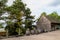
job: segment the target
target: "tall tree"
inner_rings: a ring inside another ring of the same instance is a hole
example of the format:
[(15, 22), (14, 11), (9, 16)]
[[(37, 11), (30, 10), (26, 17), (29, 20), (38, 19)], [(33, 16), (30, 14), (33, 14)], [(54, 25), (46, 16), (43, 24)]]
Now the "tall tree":
[[(26, 4), (23, 3), (22, 0), (15, 0), (12, 5), (6, 8), (7, 12), (10, 14), (8, 18), (10, 20), (15, 22), (13, 22), (14, 26), (12, 27), (17, 28), (13, 30), (19, 29), (17, 30), (19, 31), (18, 33), (20, 36), (21, 32), (25, 34), (25, 29), (27, 28), (32, 29), (32, 25), (34, 21), (33, 22), (34, 16), (31, 16), (31, 13), (29, 8), (26, 8)], [(22, 24), (24, 23), (22, 22), (24, 21), (21, 21), (25, 19), (21, 17), (26, 17), (25, 20), (24, 25), (25, 23), (25, 27), (24, 28)]]
[(33, 25), (34, 21), (33, 22), (34, 16), (31, 15), (31, 12), (29, 8), (28, 7), (25, 11), (25, 28), (28, 29), (28, 27), (31, 31), (33, 29)]
[(25, 8), (26, 5), (20, 0), (15, 0), (12, 5), (6, 8), (7, 12), (10, 14), (8, 18), (13, 21), (14, 21), (13, 24), (14, 22), (14, 27), (16, 28), (15, 31), (18, 27), (19, 30), (19, 33), (18, 33), (20, 36), (20, 32), (22, 27), (22, 18)]

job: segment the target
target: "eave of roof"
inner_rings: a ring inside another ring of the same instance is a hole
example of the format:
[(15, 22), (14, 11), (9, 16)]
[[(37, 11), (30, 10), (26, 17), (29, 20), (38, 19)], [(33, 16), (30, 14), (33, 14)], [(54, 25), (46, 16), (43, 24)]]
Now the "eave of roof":
[(60, 21), (50, 16), (44, 16), (52, 23), (60, 23)]

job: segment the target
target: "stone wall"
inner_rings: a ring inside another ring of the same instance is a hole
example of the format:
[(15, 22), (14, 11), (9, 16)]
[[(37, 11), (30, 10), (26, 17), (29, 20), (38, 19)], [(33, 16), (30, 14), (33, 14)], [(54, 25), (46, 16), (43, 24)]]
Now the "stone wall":
[(51, 23), (45, 16), (41, 16), (38, 22), (37, 23), (37, 28), (38, 28), (42, 31), (50, 31), (51, 29)]

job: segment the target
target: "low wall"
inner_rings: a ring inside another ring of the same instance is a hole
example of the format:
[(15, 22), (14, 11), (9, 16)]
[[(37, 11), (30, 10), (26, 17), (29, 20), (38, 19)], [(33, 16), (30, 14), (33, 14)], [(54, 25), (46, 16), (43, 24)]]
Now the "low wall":
[(0, 32), (0, 36), (5, 36), (6, 34), (6, 32)]

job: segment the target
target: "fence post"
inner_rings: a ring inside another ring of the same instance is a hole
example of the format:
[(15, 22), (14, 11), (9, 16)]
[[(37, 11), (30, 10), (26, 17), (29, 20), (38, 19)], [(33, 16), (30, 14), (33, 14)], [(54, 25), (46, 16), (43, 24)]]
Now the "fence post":
[(20, 37), (20, 27), (19, 30), (18, 34)]
[(8, 39), (8, 29), (6, 29), (6, 36)]

